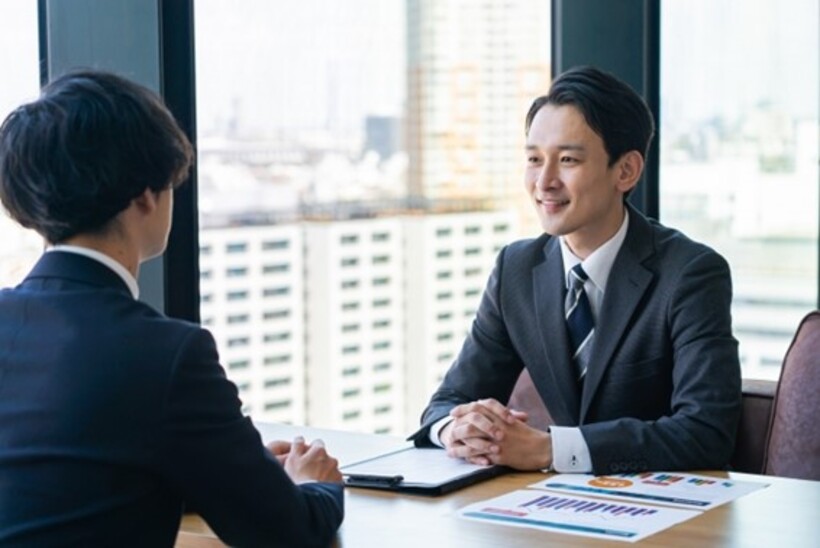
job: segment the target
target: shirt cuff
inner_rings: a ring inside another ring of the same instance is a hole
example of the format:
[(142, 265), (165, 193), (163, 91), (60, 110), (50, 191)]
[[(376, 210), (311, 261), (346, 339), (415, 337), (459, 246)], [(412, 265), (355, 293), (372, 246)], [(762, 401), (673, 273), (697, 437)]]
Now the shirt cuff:
[(440, 439), (440, 433), (443, 428), (453, 420), (453, 417), (446, 416), (440, 419), (431, 426), (428, 432), (428, 436), (431, 442), (435, 445), (439, 447), (444, 447), (444, 445)]
[(550, 426), (550, 432), (552, 437), (553, 459), (552, 467), (555, 471), (563, 473), (587, 473), (592, 471), (591, 454), (579, 427), (564, 427)]

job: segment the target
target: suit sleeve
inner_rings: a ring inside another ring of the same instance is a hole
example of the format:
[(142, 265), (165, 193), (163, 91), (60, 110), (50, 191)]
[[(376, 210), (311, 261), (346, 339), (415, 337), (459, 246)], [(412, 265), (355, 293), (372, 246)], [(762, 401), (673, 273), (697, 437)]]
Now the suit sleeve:
[(422, 427), (410, 437), (417, 446), (433, 446), (428, 437), (430, 427), (449, 412), (455, 406), (485, 398), (494, 398), (502, 402), (507, 402), (518, 377), (523, 369), (523, 363), (513, 347), (504, 320), (500, 300), (500, 281), (504, 264), (505, 248), (499, 254), (494, 268), (490, 276), (470, 331), (456, 360), (446, 374), (440, 386), (432, 397), (422, 416)]
[(294, 484), (278, 462), (267, 450), (249, 418), (243, 416), (236, 386), (227, 379), (219, 362), (214, 340), (208, 331), (195, 329), (182, 344), (167, 398), (163, 442), (159, 451), (158, 466), (186, 503), (203, 517), (222, 540), (231, 545), (250, 546), (328, 546), (343, 518), (343, 488), (340, 484), (322, 483)]
[(724, 259), (709, 249), (695, 257), (682, 268), (676, 283), (672, 284), (665, 313), (671, 341), (672, 361), (670, 413), (652, 421), (624, 418), (583, 425), (581, 429), (590, 449), (594, 473), (600, 474), (646, 470), (679, 470), (713, 468), (725, 468), (731, 456), (741, 407), (740, 370), (736, 341), (732, 334), (730, 309), (732, 294), (729, 267)]

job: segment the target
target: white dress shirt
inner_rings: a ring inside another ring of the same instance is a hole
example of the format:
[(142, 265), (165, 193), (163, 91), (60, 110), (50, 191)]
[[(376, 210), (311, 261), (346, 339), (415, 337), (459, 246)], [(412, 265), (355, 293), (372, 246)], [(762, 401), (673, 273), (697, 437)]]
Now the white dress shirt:
[(45, 252), (59, 251), (81, 255), (101, 263), (109, 268), (113, 271), (124, 281), (135, 300), (139, 298), (139, 289), (137, 281), (133, 275), (120, 263), (109, 256), (98, 251), (83, 247), (71, 245), (58, 244), (50, 247)]

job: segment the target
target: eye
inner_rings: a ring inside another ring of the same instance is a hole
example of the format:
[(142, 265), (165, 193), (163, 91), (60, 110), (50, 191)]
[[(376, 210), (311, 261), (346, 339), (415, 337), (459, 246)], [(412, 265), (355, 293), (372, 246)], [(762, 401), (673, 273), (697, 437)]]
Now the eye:
[(576, 163), (579, 161), (578, 159), (570, 156), (562, 156), (560, 159), (561, 163), (565, 164), (569, 164)]
[(537, 156), (531, 155), (527, 155), (527, 163), (530, 164), (536, 164), (540, 163), (540, 158)]

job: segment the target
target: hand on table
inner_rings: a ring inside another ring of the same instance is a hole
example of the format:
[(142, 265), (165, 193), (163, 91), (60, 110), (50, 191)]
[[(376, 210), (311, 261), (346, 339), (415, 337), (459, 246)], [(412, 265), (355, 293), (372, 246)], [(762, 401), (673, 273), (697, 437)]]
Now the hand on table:
[(501, 464), (520, 470), (537, 470), (547, 468), (552, 462), (551, 435), (526, 425), (527, 415), (508, 408), (494, 399), (485, 399), (458, 406), (452, 409), (450, 414), (454, 419), (441, 430), (440, 438), (450, 456), (462, 458), (474, 464)]

